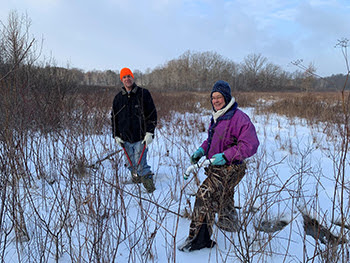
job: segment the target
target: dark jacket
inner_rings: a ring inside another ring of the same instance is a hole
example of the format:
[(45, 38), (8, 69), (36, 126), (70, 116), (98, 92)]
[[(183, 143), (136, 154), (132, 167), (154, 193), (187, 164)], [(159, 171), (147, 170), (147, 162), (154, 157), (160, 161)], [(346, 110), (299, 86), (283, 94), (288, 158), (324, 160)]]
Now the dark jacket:
[(143, 140), (146, 132), (154, 133), (155, 128), (157, 124), (157, 112), (153, 100), (149, 91), (134, 84), (133, 88), (129, 94), (123, 86), (122, 89), (115, 97), (113, 103), (113, 108), (111, 114), (112, 127), (113, 137), (119, 136), (123, 140), (132, 143)]

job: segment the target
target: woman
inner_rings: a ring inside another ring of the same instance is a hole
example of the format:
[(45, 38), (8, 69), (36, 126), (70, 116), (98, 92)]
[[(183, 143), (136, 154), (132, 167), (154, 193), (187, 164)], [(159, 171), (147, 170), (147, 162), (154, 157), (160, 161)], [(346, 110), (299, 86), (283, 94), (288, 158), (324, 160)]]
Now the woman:
[(191, 163), (197, 163), (202, 156), (213, 160), (204, 173), (208, 176), (201, 185), (196, 195), (196, 199), (190, 225), (189, 235), (185, 242), (178, 249), (182, 251), (191, 251), (200, 249), (213, 247), (216, 243), (211, 238), (215, 217), (215, 213), (218, 213), (218, 220), (217, 224), (222, 230), (233, 231), (235, 223), (233, 198), (234, 188), (244, 176), (246, 167), (244, 160), (256, 153), (259, 143), (255, 128), (250, 119), (247, 115), (237, 108), (237, 104), (231, 94), (231, 88), (227, 82), (220, 80), (214, 84), (211, 94), (211, 101), (213, 109), (212, 117), (208, 132), (208, 137), (202, 144), (191, 156)]

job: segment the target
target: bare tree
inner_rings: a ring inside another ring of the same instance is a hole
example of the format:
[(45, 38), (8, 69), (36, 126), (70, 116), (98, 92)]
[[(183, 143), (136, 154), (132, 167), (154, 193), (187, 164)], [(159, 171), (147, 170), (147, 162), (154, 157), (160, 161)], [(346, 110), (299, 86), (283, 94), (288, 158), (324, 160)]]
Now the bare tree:
[(241, 66), (241, 73), (243, 74), (245, 90), (259, 90), (260, 86), (260, 82), (259, 77), (260, 73), (263, 71), (264, 67), (267, 62), (267, 58), (264, 57), (260, 54), (249, 54), (244, 60), (244, 61)]

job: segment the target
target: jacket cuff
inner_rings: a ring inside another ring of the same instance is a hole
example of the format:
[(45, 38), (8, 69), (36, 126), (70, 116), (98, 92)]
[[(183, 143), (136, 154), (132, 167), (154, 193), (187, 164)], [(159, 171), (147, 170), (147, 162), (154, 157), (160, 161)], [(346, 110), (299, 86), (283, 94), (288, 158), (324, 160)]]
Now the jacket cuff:
[(229, 162), (224, 153), (222, 154), (224, 155), (222, 155), (228, 165)]

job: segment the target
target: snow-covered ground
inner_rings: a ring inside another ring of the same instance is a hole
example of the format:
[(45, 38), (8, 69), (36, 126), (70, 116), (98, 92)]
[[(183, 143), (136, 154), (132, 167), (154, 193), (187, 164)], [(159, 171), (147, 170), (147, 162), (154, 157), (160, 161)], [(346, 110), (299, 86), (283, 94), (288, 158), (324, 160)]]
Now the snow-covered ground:
[[(214, 226), (213, 238), (218, 243), (214, 248), (186, 253), (178, 251), (177, 246), (187, 238), (190, 221), (188, 217), (193, 206), (198, 185), (205, 177), (203, 168), (185, 181), (183, 175), (190, 163), (190, 156), (207, 136), (206, 130), (209, 124), (210, 112), (180, 114), (175, 112), (171, 120), (161, 121), (156, 132), (156, 138), (149, 148), (148, 159), (155, 175), (156, 191), (152, 194), (146, 193), (142, 185), (121, 184), (130, 176), (124, 165), (126, 161), (121, 150), (116, 147), (108, 130), (102, 135), (80, 135), (69, 138), (40, 138), (40, 144), (31, 142), (29, 148), (42, 149), (27, 160), (34, 174), (38, 174), (38, 155), (48, 162), (42, 164), (41, 176), (33, 176), (30, 184), (25, 180), (21, 182), (20, 193), (29, 240), (16, 244), (9, 217), (4, 220), (1, 235), (1, 252), (6, 262), (54, 262), (56, 257), (59, 262), (271, 262), (306, 262), (314, 257), (315, 262), (348, 262), (349, 243), (343, 246), (332, 243), (327, 235), (321, 240), (312, 236), (313, 229), (320, 236), (320, 228), (304, 228), (306, 218), (314, 219), (336, 236), (343, 234), (346, 239), (350, 239), (349, 228), (337, 226), (333, 223), (342, 222), (345, 227), (350, 225), (345, 219), (349, 218), (349, 177), (345, 176), (349, 166), (349, 157), (345, 162), (345, 167), (339, 166), (343, 157), (341, 138), (335, 126), (331, 134), (325, 132), (323, 124), (310, 126), (302, 119), (289, 119), (274, 114), (256, 115), (253, 108), (242, 108), (251, 118), (257, 130), (260, 143), (258, 153), (247, 161), (248, 167), (246, 175), (240, 183), (234, 197), (242, 230), (233, 233), (223, 231)], [(119, 151), (93, 169), (87, 167), (115, 150)], [(81, 167), (76, 161), (76, 156), (85, 156), (87, 162)], [(5, 243), (5, 235), (10, 232)], [(75, 143), (67, 145), (67, 141)]]

